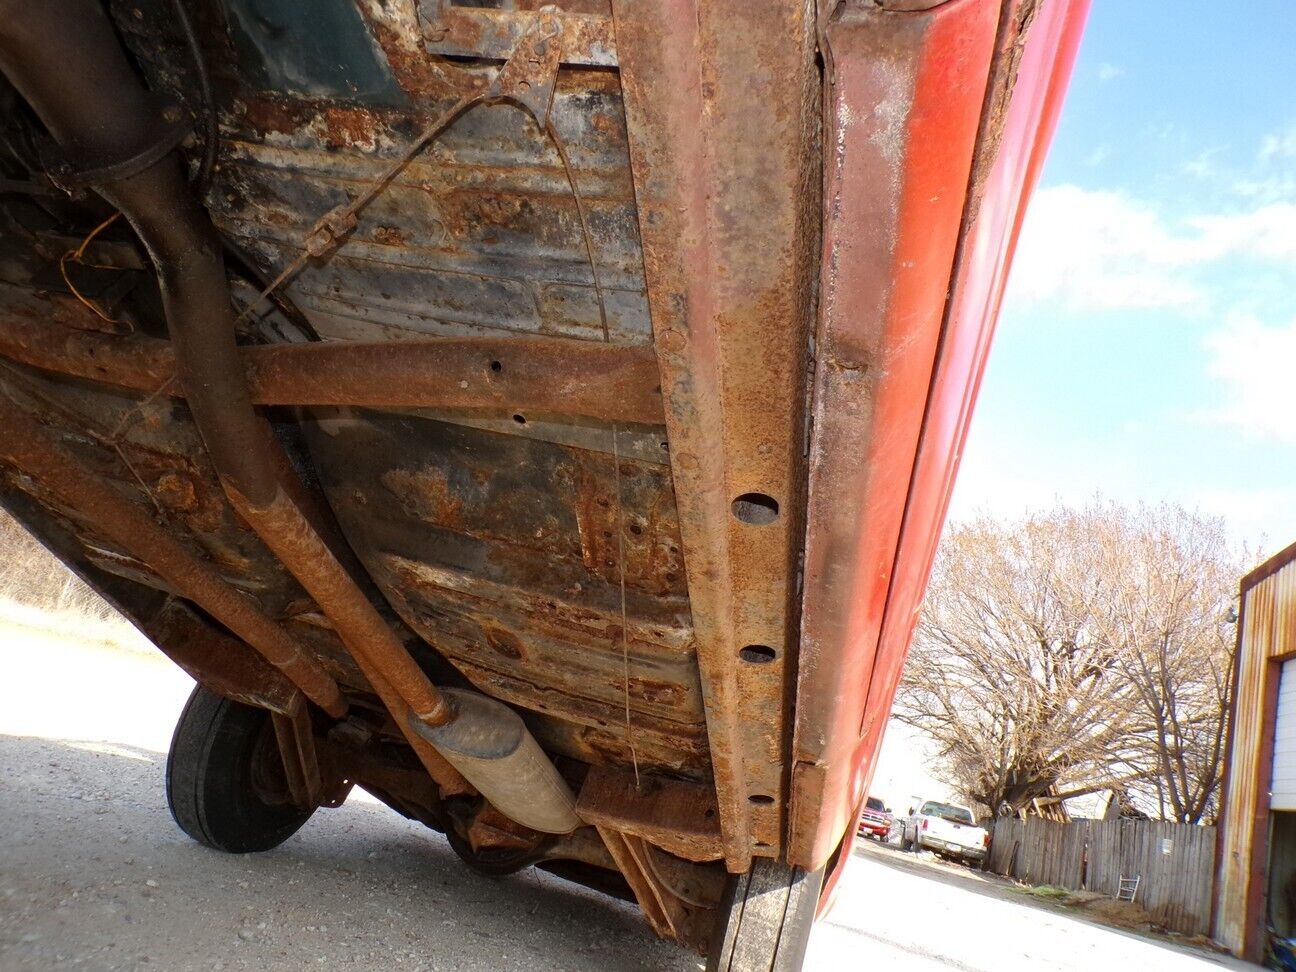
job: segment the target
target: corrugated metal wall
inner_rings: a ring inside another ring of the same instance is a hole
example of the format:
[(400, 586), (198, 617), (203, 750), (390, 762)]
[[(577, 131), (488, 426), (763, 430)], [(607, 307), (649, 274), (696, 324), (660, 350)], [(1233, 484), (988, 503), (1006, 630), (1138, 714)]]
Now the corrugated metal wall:
[(1263, 876), (1268, 828), (1270, 775), (1272, 766), (1274, 721), (1280, 665), (1275, 662), (1296, 653), (1296, 545), (1291, 546), (1244, 579), (1240, 642), (1228, 771), (1223, 802), (1213, 937), (1231, 951), (1254, 958), (1261, 945), (1257, 916), (1263, 915)]

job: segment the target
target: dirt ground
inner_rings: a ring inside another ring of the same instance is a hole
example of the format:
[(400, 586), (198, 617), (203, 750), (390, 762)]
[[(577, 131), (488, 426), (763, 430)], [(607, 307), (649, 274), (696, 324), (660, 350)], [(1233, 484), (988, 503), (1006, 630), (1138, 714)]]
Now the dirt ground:
[[(497, 881), (477, 876), (460, 865), (440, 836), (402, 818), (361, 794), (337, 810), (322, 810), (293, 838), (270, 854), (229, 856), (207, 850), (184, 838), (167, 815), (162, 778), (171, 730), (191, 686), (187, 677), (156, 653), (97, 644), (82, 630), (73, 639), (0, 624), (0, 970), (235, 969), (281, 972), (311, 967), (450, 970), (697, 970), (701, 960), (653, 937), (634, 908), (533, 870)], [(1256, 968), (1192, 953), (1076, 918), (989, 882), (871, 844), (855, 853), (832, 913), (815, 929), (807, 969), (992, 972), (1126, 968), (1145, 972)]]
[(1086, 918), (1083, 911), (1030, 898), (1005, 879), (900, 850), (897, 846), (865, 841), (859, 845), (838, 901), (816, 933), (821, 939), (833, 934), (875, 948), (870, 965), (826, 965), (822, 968), (875, 968), (908, 972), (934, 972), (944, 968), (965, 972), (1088, 972), (1092, 970), (1127, 969), (1139, 972), (1208, 972), (1223, 969), (1258, 972), (1259, 967), (1228, 957), (1125, 931)]

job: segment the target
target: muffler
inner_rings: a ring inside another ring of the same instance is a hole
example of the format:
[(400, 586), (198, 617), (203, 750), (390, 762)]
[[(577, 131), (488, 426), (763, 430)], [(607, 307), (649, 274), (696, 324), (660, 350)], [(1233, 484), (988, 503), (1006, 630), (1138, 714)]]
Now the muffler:
[(429, 743), (496, 807), (518, 823), (544, 833), (567, 834), (580, 825), (572, 792), (516, 712), (494, 698), (472, 691), (448, 688), (441, 690), (454, 715), (449, 722), (433, 727), (410, 716), (409, 726)]

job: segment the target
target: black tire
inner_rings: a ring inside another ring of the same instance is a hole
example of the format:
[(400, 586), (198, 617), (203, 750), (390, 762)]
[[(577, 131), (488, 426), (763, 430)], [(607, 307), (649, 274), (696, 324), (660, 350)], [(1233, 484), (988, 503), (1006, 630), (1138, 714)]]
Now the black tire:
[(807, 872), (770, 859), (757, 859), (749, 872), (731, 877), (726, 897), (722, 902), (707, 962), (707, 972), (797, 972), (801, 969), (823, 882), (823, 871)]
[(289, 799), (269, 711), (228, 700), (197, 685), (178, 720), (167, 761), (166, 796), (172, 817), (184, 833), (209, 848), (231, 853), (264, 852), (281, 844), (301, 828), (314, 812), (293, 805)]
[(485, 877), (498, 878), (514, 874), (534, 865), (545, 858), (543, 851), (538, 849), (485, 849), (474, 852), (468, 840), (460, 836), (451, 822), (444, 834), (451, 848), (470, 870)]

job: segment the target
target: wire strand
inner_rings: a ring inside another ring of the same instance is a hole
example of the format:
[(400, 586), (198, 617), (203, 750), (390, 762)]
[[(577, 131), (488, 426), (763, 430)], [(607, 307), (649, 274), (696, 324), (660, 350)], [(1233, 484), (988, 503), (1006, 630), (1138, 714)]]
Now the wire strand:
[[(621, 622), (621, 639), (624, 713), (627, 744), (631, 754), (636, 788), (641, 784), (632, 722), (629, 687), (628, 617), (625, 572), (624, 514), (621, 479), (618, 423), (611, 424), (611, 440), (614, 470), (615, 506)], [(576, 206), (585, 249), (598, 304), (603, 341), (610, 344), (610, 333), (603, 290), (599, 276), (583, 202), (565, 146), (550, 118), (546, 118), (544, 130), (559, 156)]]
[(215, 164), (219, 138), (217, 111), (208, 65), (186, 4), (186, 0), (173, 0), (173, 8), (193, 61), (204, 112), (204, 136), (203, 155), (193, 182), (194, 192), (200, 199), (205, 196), (209, 188)]
[(65, 252), (59, 259), (59, 268), (62, 279), (74, 297), (106, 323), (121, 323), (120, 319), (112, 317), (100, 309), (97, 305), (82, 294), (72, 281), (67, 271), (67, 263), (70, 261), (100, 269), (118, 269), (107, 265), (93, 264), (85, 264), (83, 257), (87, 248), (97, 235), (122, 216), (120, 212), (115, 212), (92, 229), (75, 249)]
[[(483, 99), (484, 91), (464, 95), (423, 130), (402, 156), (395, 161), (371, 186), (344, 207), (324, 215), (307, 236), (308, 240), (319, 228), (323, 220), (334, 216), (339, 223), (355, 218), (376, 197), (383, 192), (417, 155), (421, 153), (442, 131), (465, 111)], [(237, 317), (235, 323), (241, 323), (268, 297), (303, 268), (312, 256), (309, 247), (304, 245), (290, 264), (281, 271)]]

